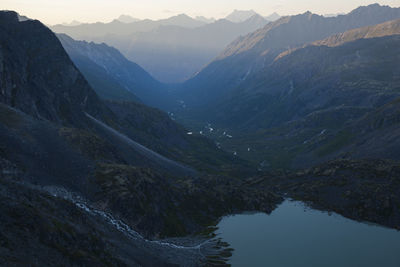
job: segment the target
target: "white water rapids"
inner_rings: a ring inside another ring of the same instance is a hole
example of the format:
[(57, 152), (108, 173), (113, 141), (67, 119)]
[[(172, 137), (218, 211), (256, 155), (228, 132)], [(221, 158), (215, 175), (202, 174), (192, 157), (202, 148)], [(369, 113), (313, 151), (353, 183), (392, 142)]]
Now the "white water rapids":
[(134, 230), (128, 225), (122, 221), (118, 219), (114, 218), (114, 216), (109, 213), (96, 209), (90, 206), (87, 201), (78, 195), (70, 192), (63, 188), (49, 186), (42, 188), (46, 191), (55, 197), (62, 198), (71, 202), (79, 208), (89, 214), (95, 216), (99, 216), (108, 223), (112, 225), (116, 229), (131, 239), (153, 244), (159, 246), (166, 247), (174, 249), (193, 250), (197, 250), (200, 255), (204, 257), (201, 251), (201, 248), (208, 243), (212, 242), (211, 238), (193, 246), (187, 246), (177, 245), (169, 242), (165, 242), (156, 240), (149, 240), (145, 238), (140, 234)]

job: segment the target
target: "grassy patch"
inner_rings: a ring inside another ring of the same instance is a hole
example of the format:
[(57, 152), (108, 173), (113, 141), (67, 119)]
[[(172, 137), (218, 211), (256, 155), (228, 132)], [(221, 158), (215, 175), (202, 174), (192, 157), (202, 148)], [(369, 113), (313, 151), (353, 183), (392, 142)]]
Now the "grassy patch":
[(328, 155), (337, 151), (347, 145), (350, 144), (354, 137), (353, 136), (350, 132), (346, 131), (341, 131), (329, 142), (326, 144), (322, 146), (315, 152), (317, 156), (321, 157), (324, 156)]

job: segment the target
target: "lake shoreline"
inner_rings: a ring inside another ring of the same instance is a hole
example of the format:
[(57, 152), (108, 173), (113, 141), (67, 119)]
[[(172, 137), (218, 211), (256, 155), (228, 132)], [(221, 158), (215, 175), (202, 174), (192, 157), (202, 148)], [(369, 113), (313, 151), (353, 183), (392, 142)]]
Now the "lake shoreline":
[(303, 202), (316, 209), (331, 212), (335, 212), (350, 219), (361, 222), (368, 222), (395, 229), (400, 230), (400, 197), (397, 192), (400, 192), (400, 167), (396, 162), (380, 160), (336, 160), (305, 170), (287, 174), (266, 175), (263, 180), (258, 180), (258, 185), (263, 188), (279, 194), (282, 196)]
[(233, 266), (264, 266), (268, 265), (275, 266), (360, 266), (390, 266), (397, 267), (400, 262), (400, 258), (397, 252), (400, 247), (400, 232), (374, 224), (358, 222), (344, 217), (339, 214), (316, 210), (305, 203), (293, 200), (285, 200), (280, 206), (269, 215), (262, 213), (248, 213), (224, 217), (218, 225), (217, 235), (230, 244), (233, 249), (233, 254), (227, 263)]

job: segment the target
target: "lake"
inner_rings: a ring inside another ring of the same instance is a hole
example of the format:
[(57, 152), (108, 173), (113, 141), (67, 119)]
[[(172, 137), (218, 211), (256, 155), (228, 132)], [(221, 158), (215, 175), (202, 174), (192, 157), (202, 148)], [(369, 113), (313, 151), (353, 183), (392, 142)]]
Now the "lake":
[(215, 232), (234, 249), (233, 254), (229, 262), (233, 266), (292, 267), (331, 267), (400, 267), (400, 232), (395, 230), (371, 224), (357, 222), (343, 217), (337, 214), (330, 214), (308, 208), (302, 202), (286, 201), (269, 215), (262, 213), (234, 215), (223, 218), (218, 225), (219, 229)]

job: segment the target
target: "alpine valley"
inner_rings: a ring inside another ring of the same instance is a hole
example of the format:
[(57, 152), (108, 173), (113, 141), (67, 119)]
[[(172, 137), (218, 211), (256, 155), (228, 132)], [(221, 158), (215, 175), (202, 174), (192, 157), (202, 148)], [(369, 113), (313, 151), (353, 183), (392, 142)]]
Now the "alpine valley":
[(323, 16), (308, 12), (297, 15), (280, 17), (277, 13), (264, 17), (253, 11), (235, 11), (225, 18), (217, 20), (203, 17), (192, 18), (184, 14), (161, 20), (141, 20), (125, 15), (109, 23), (79, 23), (45, 26), (42, 22), (25, 17), (13, 11), (0, 11), (0, 266), (228, 266), (234, 249), (214, 232), (222, 217), (247, 212), (273, 213), (284, 200), (292, 199), (303, 202), (314, 209), (336, 213), (349, 219), (400, 230), (400, 9), (375, 4), (360, 7), (347, 14)]

